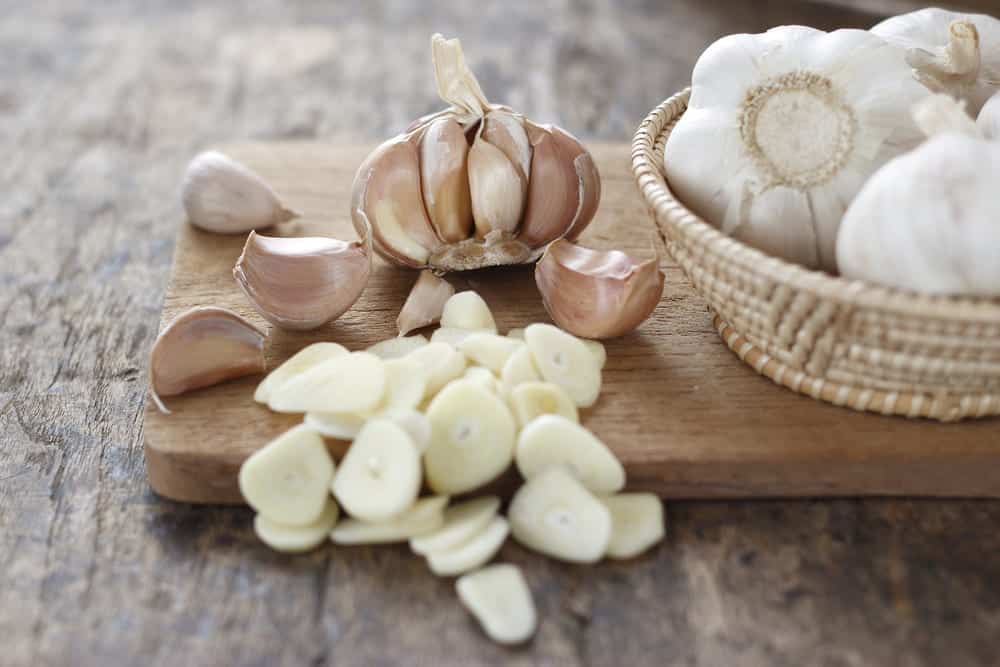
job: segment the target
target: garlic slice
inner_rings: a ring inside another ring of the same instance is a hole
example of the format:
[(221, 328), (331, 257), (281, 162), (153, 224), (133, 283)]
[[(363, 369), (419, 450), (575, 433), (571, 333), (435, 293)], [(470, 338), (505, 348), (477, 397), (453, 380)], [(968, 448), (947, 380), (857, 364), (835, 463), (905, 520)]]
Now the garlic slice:
[(341, 520), (332, 531), (330, 537), (334, 543), (344, 545), (373, 544), (381, 544), (407, 541), (411, 538), (430, 533), (440, 528), (444, 520), (444, 509), (450, 499), (446, 496), (431, 496), (419, 499), (408, 509), (390, 520), (381, 522), (367, 522), (356, 519)]
[(478, 366), (472, 366), (467, 368), (462, 378), (476, 383), (494, 394), (498, 393), (499, 388), (496, 376), (489, 369)]
[(513, 353), (519, 349), (525, 347), (524, 343), (501, 335), (489, 333), (479, 333), (469, 336), (458, 343), (458, 349), (465, 354), (468, 359), (479, 365), (497, 373), (501, 372), (504, 366)]
[(256, 514), (254, 522), (254, 531), (258, 538), (268, 546), (276, 551), (288, 553), (300, 553), (308, 551), (318, 546), (328, 539), (329, 534), (339, 519), (339, 509), (335, 501), (329, 497), (319, 517), (314, 521), (308, 524), (300, 526), (289, 526), (272, 521), (261, 514)]
[(422, 335), (415, 335), (411, 336), (404, 336), (388, 339), (374, 344), (364, 350), (384, 360), (403, 357), (415, 350), (428, 344), (428, 339)]
[(591, 155), (577, 138), (567, 131), (557, 126), (549, 126), (549, 130), (559, 146), (563, 155), (572, 156), (573, 165), (579, 179), (581, 192), (580, 203), (571, 227), (566, 231), (564, 238), (573, 241), (580, 235), (593, 219), (598, 209), (601, 196), (601, 182), (599, 173)]
[(420, 452), (406, 431), (388, 419), (372, 419), (365, 423), (341, 462), (332, 483), (333, 494), (345, 511), (357, 519), (373, 522), (388, 520), (401, 513), (413, 504), (418, 494), (421, 480)]
[(434, 396), (449, 382), (461, 376), (467, 367), (465, 355), (446, 343), (438, 342), (433, 342), (416, 350), (405, 357), (420, 363), (428, 373), (428, 380), (424, 399)]
[(374, 409), (382, 399), (387, 384), (385, 362), (373, 355), (363, 352), (356, 352), (328, 360), (292, 378), (272, 392), (269, 408), (277, 412), (299, 413), (314, 412), (362, 413)]
[(456, 589), (461, 602), (477, 619), (485, 632), (493, 641), (503, 644), (514, 644), (527, 641), (537, 630), (537, 615), (530, 591), (519, 568), (509, 564), (498, 564), (463, 576), (456, 581)]
[(476, 237), (481, 239), (492, 233), (513, 235), (520, 222), (525, 199), (522, 180), (515, 166), (500, 149), (486, 141), (480, 133), (475, 139), (468, 156), (468, 175)]
[(524, 345), (515, 351), (507, 360), (501, 372), (501, 393), (505, 396), (509, 396), (514, 389), (519, 385), (526, 382), (541, 381), (541, 376), (536, 367), (532, 353), (528, 346)]
[(466, 573), (485, 565), (497, 554), (509, 535), (509, 524), (502, 516), (495, 516), (482, 532), (472, 537), (466, 542), (450, 550), (430, 552), (427, 556), (428, 564), (432, 572), (438, 576), (454, 576)]
[(367, 420), (365, 416), (349, 413), (321, 412), (310, 412), (305, 414), (304, 424), (326, 437), (349, 441), (354, 439)]
[(509, 403), (522, 429), (539, 416), (548, 414), (561, 416), (575, 423), (579, 423), (579, 417), (577, 408), (565, 391), (555, 384), (544, 382), (529, 381), (517, 384), (511, 391)]
[(151, 351), (149, 372), (152, 400), (163, 413), (171, 413), (160, 399), (247, 375), (263, 373), (265, 369), (263, 350), (266, 335), (251, 323), (231, 311), (215, 307), (197, 307), (184, 312), (172, 320), (158, 336)]
[(432, 428), (431, 440), (424, 457), (427, 485), (437, 493), (457, 494), (472, 490), (496, 478), (509, 466), (512, 460), (516, 431), (515, 422), (506, 405), (495, 395), (473, 382), (458, 380), (450, 383), (432, 399), (426, 413)]
[(416, 554), (423, 555), (446, 551), (457, 547), (484, 531), (498, 512), (500, 504), (499, 498), (495, 496), (485, 496), (457, 504), (446, 509), (444, 515), (444, 524), (436, 531), (410, 540), (410, 547)]
[(431, 336), (431, 342), (443, 342), (457, 349), (463, 341), (471, 336), (484, 333), (489, 334), (494, 333), (489, 329), (470, 329), (450, 327), (442, 327), (435, 330)]
[(606, 554), (609, 558), (624, 559), (635, 557), (662, 540), (665, 533), (663, 507), (662, 501), (654, 493), (627, 493), (600, 498), (612, 515), (612, 533)]
[(524, 340), (524, 328), (512, 328), (506, 333), (507, 337), (518, 340)]
[(441, 328), (455, 328), (475, 330), (488, 330), (496, 334), (497, 327), (493, 316), (488, 306), (479, 294), (473, 291), (463, 291), (455, 294), (445, 303), (440, 323)]
[(587, 489), (595, 493), (608, 494), (620, 491), (625, 485), (625, 472), (622, 465), (608, 447), (583, 426), (560, 415), (546, 414), (534, 419), (523, 428), (519, 436), (516, 448), (515, 461), (519, 471), (524, 478), (529, 480), (553, 467), (562, 467), (572, 472)]
[(577, 338), (551, 325), (545, 324), (532, 324), (525, 329), (525, 338), (537, 368), (544, 379), (562, 387), (579, 407), (591, 407), (596, 401), (601, 387), (601, 370), (592, 352)]
[(397, 327), (401, 337), (414, 330), (433, 324), (440, 320), (445, 303), (456, 293), (452, 285), (429, 270), (424, 270), (420, 274), (405, 302), (397, 318)]
[[(594, 357), (599, 367), (603, 369), (606, 363), (607, 357), (606, 347), (599, 341), (582, 338), (580, 340), (588, 349)], [(524, 341), (525, 328), (513, 328), (508, 331), (507, 336), (511, 338)]]
[(305, 526), (318, 520), (329, 498), (329, 486), (335, 471), (334, 463), (320, 435), (306, 426), (300, 425), (277, 437), (252, 455), (241, 465), (238, 477), (239, 488), (246, 502), (260, 514), (277, 523), (290, 526)]
[(257, 403), (267, 404), (273, 391), (293, 377), (324, 361), (350, 353), (346, 348), (339, 344), (331, 342), (319, 342), (307, 346), (292, 356), (268, 374), (255, 390), (254, 399)]
[(401, 409), (390, 411), (382, 415), (402, 428), (410, 437), (419, 452), (423, 453), (429, 444), (431, 433), (431, 424), (425, 415), (413, 409)]
[(386, 377), (386, 384), (383, 398), (373, 413), (390, 413), (396, 411), (416, 408), (422, 401), (425, 395), (430, 375), (425, 366), (409, 356), (385, 361), (384, 366)]

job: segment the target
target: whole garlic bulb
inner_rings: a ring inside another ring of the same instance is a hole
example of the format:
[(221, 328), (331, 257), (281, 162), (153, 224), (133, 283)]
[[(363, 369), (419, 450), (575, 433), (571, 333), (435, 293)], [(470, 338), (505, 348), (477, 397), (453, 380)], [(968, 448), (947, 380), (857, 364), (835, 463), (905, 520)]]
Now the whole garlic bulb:
[(959, 13), (937, 8), (927, 8), (887, 19), (873, 27), (871, 31), (893, 44), (905, 48), (907, 62), (913, 67), (913, 75), (933, 92), (946, 93), (966, 102), (970, 113), (977, 114), (987, 100), (1000, 89), (1000, 20), (984, 14)]
[(600, 198), (600, 177), (589, 153), (578, 140), (561, 128), (534, 123), (507, 107), (490, 104), (466, 64), (459, 41), (434, 35), (431, 42), (438, 93), (450, 108), (415, 121), (404, 133), (385, 142), (368, 156), (357, 172), (352, 192), (352, 219), (359, 230), (371, 225), (376, 250), (391, 261), (408, 267), (452, 271), (534, 262), (547, 243), (559, 238), (575, 239), (592, 219)]
[(985, 138), (993, 140), (1000, 140), (1000, 91), (991, 97), (983, 107), (979, 113), (977, 120), (977, 125), (980, 131)]
[(1000, 143), (977, 137), (975, 127), (956, 100), (939, 94), (918, 104), (913, 112), (921, 126), (937, 134), (915, 150), (892, 161), (876, 172), (858, 195), (844, 217), (837, 245), (837, 257), (843, 276), (888, 286), (935, 294), (1000, 296), (1000, 201), (995, 191), (1000, 180)]
[(907, 114), (912, 104), (929, 93), (913, 80), (899, 50), (864, 30), (840, 30), (830, 33), (799, 26), (782, 26), (757, 35), (732, 35), (715, 42), (701, 55), (694, 69), (690, 104), (669, 137), (665, 150), (665, 167), (669, 186), (687, 206), (721, 230), (763, 251), (806, 266), (836, 272), (835, 247), (837, 229), (844, 210), (869, 175), (890, 158), (917, 144), (921, 137)]

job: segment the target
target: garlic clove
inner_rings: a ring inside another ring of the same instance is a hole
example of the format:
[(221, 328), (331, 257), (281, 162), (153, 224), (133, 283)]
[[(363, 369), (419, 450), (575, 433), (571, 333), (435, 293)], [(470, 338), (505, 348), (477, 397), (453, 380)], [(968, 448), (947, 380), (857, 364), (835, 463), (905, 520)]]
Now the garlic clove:
[(429, 342), (425, 336), (421, 335), (414, 335), (412, 336), (402, 336), (385, 340), (374, 344), (365, 350), (366, 351), (384, 360), (403, 357), (421, 347), (426, 346)]
[(256, 515), (254, 521), (254, 531), (258, 538), (268, 546), (277, 551), (287, 553), (302, 553), (315, 548), (325, 541), (339, 518), (339, 507), (333, 499), (328, 497), (325, 505), (319, 517), (314, 521), (308, 524), (300, 526), (291, 526), (275, 522), (260, 514)]
[(500, 500), (495, 496), (487, 496), (466, 501), (450, 507), (444, 512), (444, 524), (436, 531), (410, 540), (410, 547), (415, 553), (426, 556), (432, 553), (445, 551), (459, 546), (486, 529), (499, 510)]
[(464, 575), (456, 581), (456, 590), (463, 605), (476, 617), (486, 634), (494, 641), (501, 644), (517, 644), (528, 640), (536, 632), (538, 621), (530, 590), (518, 566), (507, 564), (498, 564)]
[(530, 479), (553, 467), (562, 466), (574, 474), (587, 489), (595, 493), (604, 494), (616, 493), (625, 486), (625, 472), (622, 465), (606, 445), (580, 424), (558, 414), (542, 414), (523, 427), (519, 436), (516, 448), (515, 461), (519, 471), (525, 479)]
[(269, 373), (256, 389), (254, 395), (254, 400), (259, 403), (267, 404), (273, 391), (293, 377), (324, 361), (349, 354), (348, 350), (344, 346), (331, 342), (319, 342), (306, 346)]
[(374, 409), (382, 399), (386, 388), (386, 377), (385, 362), (373, 355), (363, 352), (356, 352), (326, 361), (289, 380), (273, 392), (268, 407), (277, 412), (300, 413), (315, 412), (362, 413)]
[(266, 335), (251, 323), (231, 311), (216, 307), (197, 307), (183, 313), (172, 320), (158, 336), (151, 351), (149, 374), (152, 400), (163, 413), (170, 414), (161, 399), (247, 375), (263, 373), (266, 367), (263, 352)]
[(577, 138), (568, 132), (557, 126), (551, 126), (549, 130), (564, 156), (570, 156), (576, 173), (578, 177), (581, 196), (579, 208), (576, 213), (571, 226), (563, 237), (573, 242), (580, 235), (593, 219), (598, 209), (601, 196), (601, 182), (599, 173), (591, 155)]
[(420, 143), (420, 167), (421, 189), (428, 216), (439, 238), (446, 243), (456, 243), (469, 237), (473, 228), (470, 188), (467, 176), (467, 162), (469, 146), (463, 127), (452, 118), (440, 118), (429, 123), (423, 133)]
[(575, 335), (587, 338), (611, 338), (621, 336), (633, 330), (652, 314), (662, 295), (664, 282), (664, 275), (656, 258), (640, 262), (619, 251), (598, 251), (578, 246), (561, 239), (549, 245), (535, 269), (536, 283), (547, 311), (558, 326)]
[(578, 407), (591, 407), (596, 401), (601, 387), (601, 370), (592, 352), (576, 337), (552, 325), (535, 323), (525, 329), (525, 338), (532, 355), (535, 365), (543, 379), (558, 385), (571, 397)]
[(448, 550), (431, 552), (427, 556), (428, 565), (433, 573), (438, 576), (457, 576), (471, 571), (481, 567), (491, 560), (499, 551), (508, 537), (509, 527), (507, 520), (500, 516), (495, 516), (487, 525), (483, 531), (459, 546)]
[(487, 141), (480, 134), (474, 141), (468, 155), (468, 174), (476, 236), (482, 239), (492, 232), (513, 234), (521, 220), (525, 197), (522, 191), (522, 180), (514, 163), (498, 148)]
[(541, 415), (558, 415), (579, 424), (579, 417), (577, 408), (566, 392), (557, 385), (545, 382), (528, 381), (520, 383), (513, 387), (510, 393), (510, 406), (522, 429)]
[(498, 393), (499, 388), (497, 379), (493, 372), (485, 368), (478, 366), (472, 366), (467, 368), (463, 376), (463, 379), (471, 381), (481, 386), (494, 394)]
[(501, 393), (505, 396), (509, 396), (516, 387), (525, 382), (541, 381), (541, 377), (535, 364), (533, 355), (529, 347), (525, 345), (514, 352), (507, 360), (501, 372)]
[(411, 538), (427, 534), (439, 529), (444, 521), (444, 509), (450, 499), (446, 496), (432, 496), (419, 499), (408, 509), (388, 521), (376, 522), (367, 522), (356, 519), (346, 519), (339, 522), (330, 534), (331, 539), (334, 543), (344, 545), (371, 544), (381, 544), (407, 541)]
[(504, 111), (491, 111), (483, 121), (482, 138), (501, 151), (515, 168), (520, 178), (522, 186), (522, 193), (526, 194), (531, 173), (532, 153), (532, 148), (522, 120), (512, 113)]
[(606, 553), (607, 558), (624, 559), (635, 557), (662, 540), (665, 534), (663, 504), (659, 497), (651, 493), (627, 493), (600, 498), (611, 514), (612, 522), (612, 532)]
[(308, 427), (301, 424), (282, 434), (246, 459), (240, 468), (238, 479), (239, 488), (248, 505), (272, 521), (289, 526), (305, 526), (319, 519), (329, 496), (329, 486), (335, 471), (334, 463), (320, 435)]
[(308, 412), (304, 418), (304, 424), (326, 437), (348, 441), (353, 440), (368, 419), (363, 416), (351, 413), (315, 412)]
[(439, 321), (442, 315), (444, 305), (455, 293), (454, 286), (427, 269), (420, 273), (397, 318), (397, 328), (401, 337), (416, 329), (424, 327)]
[(518, 240), (532, 247), (541, 247), (555, 239), (563, 237), (571, 227), (582, 205), (581, 180), (570, 157), (565, 155), (550, 131), (529, 123), (528, 132), (532, 147), (532, 175), (527, 194), (527, 202)]
[(479, 333), (469, 336), (458, 343), (457, 347), (470, 360), (476, 364), (486, 368), (493, 372), (500, 373), (510, 356), (519, 349), (525, 347), (524, 343), (507, 337), (492, 333)]
[(188, 165), (182, 183), (182, 201), (190, 223), (211, 232), (226, 234), (236, 234), (267, 227), (294, 219), (298, 214), (284, 207), (274, 192), (259, 175), (243, 165), (216, 151), (209, 151), (198, 154)]
[(423, 367), (427, 374), (428, 380), (424, 398), (434, 397), (446, 384), (462, 375), (465, 371), (467, 363), (465, 355), (450, 345), (442, 342), (433, 342), (414, 351), (405, 357), (418, 362)]
[(343, 509), (357, 519), (373, 522), (388, 520), (402, 513), (414, 503), (419, 491), (421, 479), (420, 453), (407, 432), (388, 419), (373, 419), (365, 423), (340, 463), (332, 482), (332, 492)]
[(473, 291), (463, 291), (454, 295), (445, 303), (440, 323), (442, 328), (455, 328), (475, 330), (488, 330), (495, 333), (497, 328), (494, 318), (488, 306), (479, 294)]

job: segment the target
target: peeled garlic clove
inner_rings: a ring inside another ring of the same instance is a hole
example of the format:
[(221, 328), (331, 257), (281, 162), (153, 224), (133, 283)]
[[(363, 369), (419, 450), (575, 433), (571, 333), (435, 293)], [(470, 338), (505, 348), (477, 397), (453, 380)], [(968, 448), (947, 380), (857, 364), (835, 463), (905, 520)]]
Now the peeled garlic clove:
[(579, 424), (578, 410), (572, 400), (558, 385), (544, 382), (528, 381), (514, 386), (510, 393), (510, 406), (522, 429), (538, 417), (542, 415), (558, 415)]
[(455, 548), (443, 551), (433, 551), (427, 555), (428, 564), (432, 572), (438, 576), (456, 576), (476, 569), (486, 564), (497, 554), (504, 543), (509, 533), (509, 524), (503, 517), (495, 516), (482, 532), (472, 537), (466, 542)]
[(486, 141), (500, 150), (514, 166), (521, 180), (522, 192), (526, 193), (528, 184), (531, 174), (532, 148), (522, 121), (515, 114), (505, 111), (491, 111), (483, 121), (482, 138)]
[(497, 328), (494, 318), (488, 306), (479, 294), (473, 291), (462, 291), (449, 298), (444, 306), (440, 324), (442, 328), (454, 328), (474, 330), (487, 330), (495, 333)]
[(653, 493), (627, 493), (600, 498), (611, 514), (612, 520), (612, 533), (606, 554), (608, 558), (623, 559), (635, 557), (662, 540), (665, 533), (663, 507), (661, 500)]
[(159, 335), (152, 348), (149, 373), (152, 399), (161, 411), (170, 414), (160, 399), (247, 375), (263, 373), (265, 369), (263, 350), (266, 335), (251, 323), (231, 311), (215, 307), (198, 307), (184, 312), (169, 323)]
[(354, 439), (366, 421), (366, 417), (351, 413), (313, 412), (308, 412), (304, 418), (304, 424), (326, 437), (349, 441)]
[(610, 541), (612, 526), (610, 513), (603, 503), (591, 494), (576, 478), (563, 468), (550, 468), (527, 481), (515, 494), (508, 509), (508, 519), (513, 537), (525, 547), (554, 558), (570, 562), (593, 563), (602, 558)]
[(456, 494), (472, 490), (498, 477), (511, 464), (516, 433), (515, 422), (506, 405), (495, 395), (473, 382), (460, 380), (449, 383), (431, 402), (426, 413), (432, 428), (431, 441), (424, 455), (425, 472), (429, 487), (437, 493)]
[(376, 522), (367, 522), (355, 519), (346, 519), (339, 522), (330, 534), (331, 539), (334, 543), (344, 545), (371, 544), (381, 544), (407, 541), (411, 538), (430, 533), (440, 528), (444, 520), (444, 509), (450, 499), (446, 496), (432, 496), (417, 500), (411, 507), (388, 521)]
[(535, 269), (535, 279), (546, 309), (557, 325), (566, 331), (585, 338), (611, 338), (621, 336), (635, 329), (652, 314), (662, 295), (664, 282), (664, 276), (655, 257), (640, 263), (619, 251), (598, 251), (578, 246), (564, 240), (559, 240), (549, 245)]
[(568, 132), (557, 126), (549, 126), (549, 131), (559, 147), (562, 154), (571, 158), (574, 169), (579, 179), (580, 197), (580, 204), (571, 226), (563, 237), (571, 241), (575, 240), (590, 223), (593, 219), (598, 209), (601, 195), (601, 182), (599, 173), (591, 155), (577, 138)]
[(188, 165), (182, 182), (182, 201), (189, 220), (194, 225), (208, 231), (225, 234), (244, 233), (251, 230), (267, 227), (296, 218), (298, 214), (284, 207), (272, 189), (254, 172), (243, 165), (216, 151), (209, 151), (198, 154)]
[(345, 511), (358, 519), (371, 522), (384, 521), (397, 516), (413, 504), (419, 491), (421, 479), (420, 453), (406, 431), (392, 421), (384, 419), (371, 419), (363, 426), (341, 462), (332, 483), (333, 494)]
[(571, 227), (582, 205), (581, 192), (581, 181), (570, 157), (564, 154), (557, 141), (547, 129), (529, 123), (528, 132), (532, 147), (532, 177), (529, 183), (525, 213), (518, 239), (531, 247), (541, 247), (553, 240), (563, 237)]
[(326, 361), (289, 380), (272, 393), (269, 407), (276, 412), (300, 413), (313, 412), (362, 413), (374, 409), (382, 399), (386, 388), (386, 372), (383, 361), (376, 356), (363, 352), (356, 352)]
[(300, 553), (308, 551), (322, 544), (328, 537), (330, 532), (336, 524), (339, 517), (339, 509), (335, 501), (329, 497), (319, 517), (314, 521), (308, 524), (299, 526), (291, 526), (274, 522), (261, 514), (257, 514), (254, 521), (254, 531), (258, 538), (268, 546), (277, 551), (287, 553)]
[(240, 468), (238, 479), (239, 488), (246, 502), (260, 514), (277, 523), (290, 526), (305, 526), (318, 520), (326, 504), (329, 493), (329, 486), (335, 471), (334, 463), (320, 435), (308, 427), (301, 424), (282, 434), (246, 459)]
[(604, 494), (616, 493), (625, 486), (625, 472), (622, 465), (606, 445), (580, 424), (558, 414), (544, 414), (534, 419), (523, 428), (518, 438), (515, 459), (519, 472), (527, 480), (555, 466), (562, 466), (574, 474), (587, 489), (595, 493)]
[(439, 342), (448, 344), (457, 350), (463, 341), (472, 336), (482, 334), (490, 334), (493, 332), (488, 329), (467, 329), (451, 327), (442, 327), (435, 330), (431, 336), (431, 342)]
[(592, 352), (577, 338), (552, 325), (544, 324), (532, 324), (525, 329), (525, 339), (532, 354), (533, 360), (543, 379), (558, 385), (571, 397), (578, 407), (591, 407), (596, 401), (601, 387), (601, 370)]
[(459, 342), (457, 347), (471, 361), (496, 373), (500, 373), (507, 361), (514, 352), (525, 346), (524, 343), (507, 337), (492, 333), (480, 333), (470, 336)]
[(519, 568), (509, 564), (498, 564), (463, 576), (456, 581), (456, 590), (463, 605), (476, 617), (486, 634), (494, 641), (501, 644), (514, 644), (527, 641), (537, 630), (537, 615), (530, 591)]
[(388, 412), (381, 415), (399, 426), (408, 434), (420, 453), (424, 452), (429, 444), (431, 433), (430, 423), (425, 415), (413, 409), (401, 409)]
[(448, 508), (444, 514), (444, 524), (436, 531), (410, 540), (410, 547), (416, 553), (422, 555), (445, 551), (458, 547), (483, 531), (497, 514), (500, 504), (499, 498), (495, 496), (487, 496), (463, 502)]
[(431, 397), (438, 393), (446, 384), (462, 375), (466, 368), (466, 356), (450, 345), (442, 342), (431, 342), (431, 343), (412, 352), (406, 357), (421, 364), (428, 376), (425, 398)]
[(489, 369), (478, 366), (473, 366), (466, 369), (463, 379), (476, 383), (492, 393), (497, 393), (498, 389), (498, 385), (496, 376)]
[(278, 327), (291, 330), (308, 330), (317, 328), (337, 318), (354, 304), (367, 284), (371, 269), (371, 259), (367, 244), (360, 241), (346, 242), (335, 239), (312, 237), (293, 238), (267, 237), (251, 232), (232, 273), (237, 283), (260, 314)]
[(525, 345), (514, 352), (507, 360), (501, 372), (501, 391), (506, 397), (520, 384), (527, 382), (540, 381), (541, 377), (536, 367), (532, 353), (529, 347)]
[(326, 360), (349, 354), (348, 350), (344, 346), (331, 342), (318, 342), (305, 347), (268, 374), (258, 386), (254, 395), (254, 400), (259, 403), (267, 404), (273, 391), (291, 378)]
[(487, 141), (480, 135), (475, 139), (468, 156), (468, 174), (476, 236), (480, 239), (493, 232), (513, 234), (520, 222), (525, 198), (522, 188), (522, 180), (514, 163), (498, 148)]
[(423, 133), (420, 143), (420, 165), (421, 189), (428, 216), (439, 238), (446, 243), (455, 243), (470, 237), (473, 226), (470, 189), (467, 174), (467, 162), (469, 146), (463, 127), (453, 118), (439, 118), (429, 123)]
[(414, 335), (412, 336), (404, 336), (388, 339), (374, 344), (365, 350), (367, 352), (385, 360), (402, 357), (407, 355), (415, 350), (428, 344), (428, 339), (422, 335)]
[(456, 293), (452, 285), (432, 272), (425, 269), (421, 273), (406, 300), (397, 319), (397, 325), (400, 336), (404, 336), (411, 331), (438, 322), (442, 315), (445, 303)]

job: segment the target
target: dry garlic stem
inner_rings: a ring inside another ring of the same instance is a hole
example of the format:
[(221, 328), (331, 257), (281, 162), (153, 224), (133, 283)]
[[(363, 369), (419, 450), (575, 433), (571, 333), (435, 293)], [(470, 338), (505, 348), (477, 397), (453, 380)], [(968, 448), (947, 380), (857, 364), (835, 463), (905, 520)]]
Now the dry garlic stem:
[(208, 151), (197, 155), (188, 165), (182, 185), (182, 201), (190, 223), (211, 232), (227, 234), (243, 233), (294, 219), (298, 214), (284, 207), (272, 189), (255, 173), (243, 165), (218, 152)]
[(546, 309), (557, 325), (580, 337), (601, 339), (621, 336), (635, 329), (653, 312), (663, 293), (664, 275), (660, 270), (657, 257), (640, 262), (619, 251), (599, 251), (585, 248), (561, 239), (549, 245), (535, 269), (536, 282)]
[(440, 321), (445, 304), (455, 293), (454, 287), (449, 283), (428, 270), (423, 270), (419, 276), (404, 304), (397, 319), (397, 325), (400, 336), (404, 336), (414, 330)]
[(178, 316), (160, 333), (151, 351), (150, 370), (151, 397), (161, 411), (170, 414), (160, 399), (247, 375), (263, 373), (265, 369), (263, 350), (266, 335), (251, 323), (231, 311), (216, 307), (198, 307), (187, 311)]

